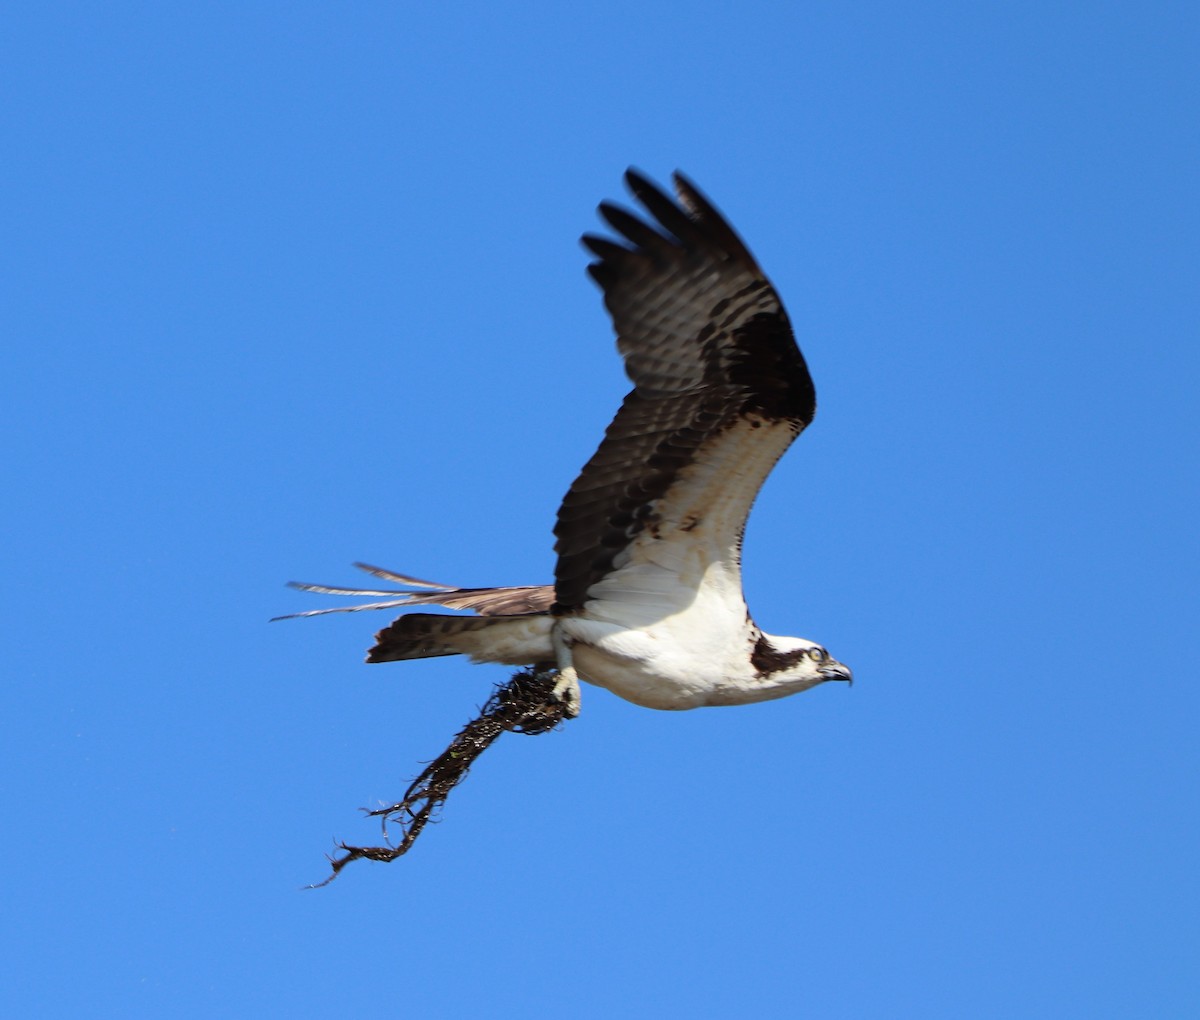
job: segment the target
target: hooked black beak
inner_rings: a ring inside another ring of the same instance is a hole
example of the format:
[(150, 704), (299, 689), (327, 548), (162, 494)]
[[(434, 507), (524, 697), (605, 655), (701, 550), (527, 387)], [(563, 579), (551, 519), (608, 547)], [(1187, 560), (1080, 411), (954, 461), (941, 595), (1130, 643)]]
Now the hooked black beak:
[(838, 662), (832, 661), (818, 669), (818, 671), (824, 681), (843, 681), (849, 684), (853, 684), (853, 674), (850, 668)]

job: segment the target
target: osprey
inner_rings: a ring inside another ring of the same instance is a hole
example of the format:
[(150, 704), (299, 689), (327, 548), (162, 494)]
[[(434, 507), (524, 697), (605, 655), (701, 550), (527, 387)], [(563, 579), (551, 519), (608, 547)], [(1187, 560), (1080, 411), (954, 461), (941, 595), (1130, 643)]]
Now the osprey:
[(476, 616), (407, 612), (378, 633), (368, 663), (462, 654), (474, 660), (558, 671), (554, 692), (570, 715), (578, 714), (580, 678), (648, 708), (675, 710), (757, 702), (804, 691), (827, 680), (851, 681), (851, 672), (814, 641), (766, 634), (751, 620), (742, 592), (740, 556), (745, 523), (753, 501), (774, 464), (815, 415), (815, 389), (780, 299), (742, 241), (713, 205), (680, 173), (674, 175), (678, 204), (631, 168), (624, 176), (630, 190), (657, 222), (652, 224), (615, 205), (602, 202), (598, 211), (625, 243), (590, 234), (581, 241), (597, 257), (588, 270), (601, 287), (632, 387), (599, 447), (564, 497), (555, 528), (557, 561), (553, 585), (460, 589), (357, 563), (371, 575), (402, 585), (401, 590), (373, 590), (293, 583), (302, 590), (337, 595), (392, 596), (386, 601), (298, 614), (437, 605)]

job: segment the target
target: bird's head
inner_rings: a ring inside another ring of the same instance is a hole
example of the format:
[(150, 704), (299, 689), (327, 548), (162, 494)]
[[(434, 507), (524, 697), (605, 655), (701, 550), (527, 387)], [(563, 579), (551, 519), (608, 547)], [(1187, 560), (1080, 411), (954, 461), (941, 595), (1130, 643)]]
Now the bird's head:
[(824, 647), (806, 639), (762, 634), (757, 640), (751, 658), (761, 682), (777, 691), (773, 696), (778, 697), (805, 690), (830, 680), (852, 683), (853, 675), (849, 667), (834, 659)]

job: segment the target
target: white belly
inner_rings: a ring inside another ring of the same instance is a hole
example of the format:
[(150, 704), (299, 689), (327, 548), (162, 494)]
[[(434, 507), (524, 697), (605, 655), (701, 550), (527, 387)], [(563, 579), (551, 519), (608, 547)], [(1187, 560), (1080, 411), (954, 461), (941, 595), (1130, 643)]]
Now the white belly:
[(572, 656), (581, 678), (636, 704), (655, 709), (680, 710), (704, 706), (747, 703), (769, 697), (749, 667), (749, 637), (735, 644), (680, 640), (679, 629), (666, 620), (654, 627), (632, 631), (614, 624), (579, 618), (563, 620), (565, 633), (573, 639)]

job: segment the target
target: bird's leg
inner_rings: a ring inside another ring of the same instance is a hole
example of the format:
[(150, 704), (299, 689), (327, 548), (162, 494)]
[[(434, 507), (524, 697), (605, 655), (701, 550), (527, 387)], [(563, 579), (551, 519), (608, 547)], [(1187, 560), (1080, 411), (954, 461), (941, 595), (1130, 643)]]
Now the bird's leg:
[(570, 717), (577, 717), (580, 711), (581, 691), (577, 672), (574, 666), (570, 643), (560, 630), (561, 625), (556, 622), (552, 629), (552, 644), (555, 652), (558, 677), (551, 695), (554, 700), (563, 703), (565, 714)]

